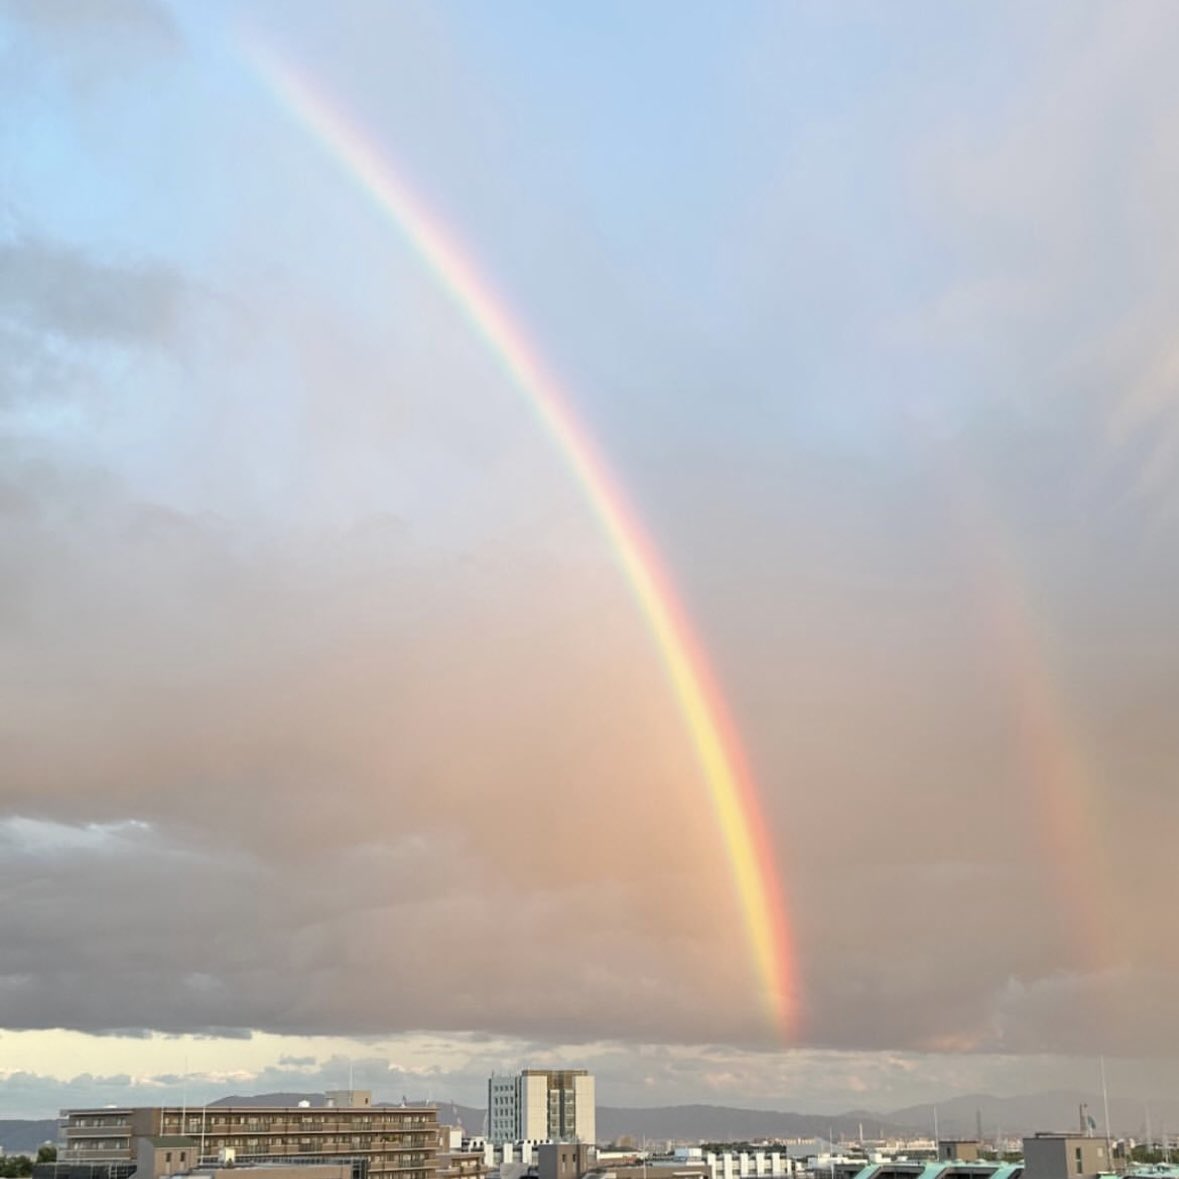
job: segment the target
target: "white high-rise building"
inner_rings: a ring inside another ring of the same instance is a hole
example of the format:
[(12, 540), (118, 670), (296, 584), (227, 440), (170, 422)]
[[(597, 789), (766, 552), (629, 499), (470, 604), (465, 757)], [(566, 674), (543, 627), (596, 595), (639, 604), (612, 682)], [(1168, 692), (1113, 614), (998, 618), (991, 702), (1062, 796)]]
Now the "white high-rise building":
[(525, 1070), (513, 1076), (491, 1076), (488, 1086), (487, 1137), (493, 1143), (528, 1141), (582, 1142), (594, 1145), (596, 1138), (596, 1106), (594, 1078), (587, 1070)]

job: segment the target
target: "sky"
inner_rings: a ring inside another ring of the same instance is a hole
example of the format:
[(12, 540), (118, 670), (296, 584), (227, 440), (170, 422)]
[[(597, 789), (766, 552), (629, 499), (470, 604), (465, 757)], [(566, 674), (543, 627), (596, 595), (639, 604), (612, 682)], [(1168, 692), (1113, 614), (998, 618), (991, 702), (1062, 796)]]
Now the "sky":
[[(957, 1093), (1093, 1086), (1099, 1054), (1121, 1093), (1155, 1097), (1179, 1083), (1179, 950), (1175, 943), (1179, 657), (1179, 356), (1176, 352), (1179, 13), (1167, 4), (627, 5), (0, 0), (0, 1115), (37, 1117), (68, 1105), (340, 1086), (349, 1067), (382, 1098), (481, 1100), (489, 1071), (550, 1064), (593, 1067), (608, 1106), (695, 1101), (804, 1110), (883, 1109)], [(621, 558), (537, 409), (400, 226), (275, 86), (262, 61), (279, 61), (346, 121), (416, 195), (566, 388), (570, 414), (611, 468), (708, 663), (756, 788), (748, 816), (776, 865), (765, 884), (787, 914), (796, 1016), (785, 1030), (768, 1020), (732, 865), (686, 719)]]

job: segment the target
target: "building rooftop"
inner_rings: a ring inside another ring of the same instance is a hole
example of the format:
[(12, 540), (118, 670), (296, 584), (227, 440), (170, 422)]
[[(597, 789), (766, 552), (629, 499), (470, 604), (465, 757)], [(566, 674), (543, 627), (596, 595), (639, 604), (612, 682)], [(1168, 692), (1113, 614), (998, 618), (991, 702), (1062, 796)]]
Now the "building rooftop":
[(359, 1114), (392, 1113), (403, 1111), (436, 1113), (437, 1107), (432, 1101), (406, 1104), (394, 1104), (384, 1103), (366, 1106), (336, 1105), (237, 1105), (215, 1104), (183, 1107), (177, 1104), (131, 1107), (70, 1107), (60, 1111), (61, 1117), (130, 1115), (141, 1109), (165, 1109), (172, 1113), (185, 1108), (189, 1117), (196, 1118), (204, 1114), (210, 1117), (229, 1113), (237, 1114), (285, 1112), (297, 1110), (301, 1113), (322, 1115), (354, 1112)]

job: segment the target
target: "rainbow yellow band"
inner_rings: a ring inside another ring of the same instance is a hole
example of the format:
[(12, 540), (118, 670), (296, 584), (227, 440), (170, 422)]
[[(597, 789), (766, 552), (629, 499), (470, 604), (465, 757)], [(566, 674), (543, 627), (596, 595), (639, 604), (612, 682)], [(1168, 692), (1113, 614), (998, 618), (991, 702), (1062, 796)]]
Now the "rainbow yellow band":
[(398, 228), (467, 317), (539, 415), (580, 484), (630, 584), (659, 651), (700, 762), (722, 837), (757, 974), (771, 1020), (784, 1036), (793, 1028), (796, 1012), (791, 939), (778, 876), (752, 776), (744, 762), (740, 742), (652, 545), (556, 379), (546, 369), (540, 356), (451, 233), (418, 200), (383, 155), (322, 94), (272, 52), (254, 42), (249, 54), (276, 97), (328, 150)]

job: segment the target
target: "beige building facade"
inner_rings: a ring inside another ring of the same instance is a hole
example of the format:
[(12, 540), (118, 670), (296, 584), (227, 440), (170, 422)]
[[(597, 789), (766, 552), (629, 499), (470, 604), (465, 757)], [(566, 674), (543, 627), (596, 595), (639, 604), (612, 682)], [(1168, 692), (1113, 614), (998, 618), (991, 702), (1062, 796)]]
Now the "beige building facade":
[(506, 1076), (491, 1076), (488, 1087), (488, 1140), (496, 1144), (515, 1142), (596, 1142), (596, 1098), (594, 1077), (585, 1069), (553, 1070), (526, 1069), (518, 1074)]
[[(437, 1113), (433, 1106), (401, 1107), (372, 1107), (369, 1095), (359, 1092), (350, 1095), (356, 1104), (288, 1107), (139, 1107), (63, 1110), (59, 1158), (62, 1163), (136, 1162), (141, 1140), (181, 1138), (195, 1142), (197, 1158), (183, 1168), (187, 1171), (227, 1155), (241, 1163), (294, 1161), (353, 1160), (367, 1179), (435, 1179), (438, 1139)], [(180, 1172), (178, 1156), (173, 1173)]]

